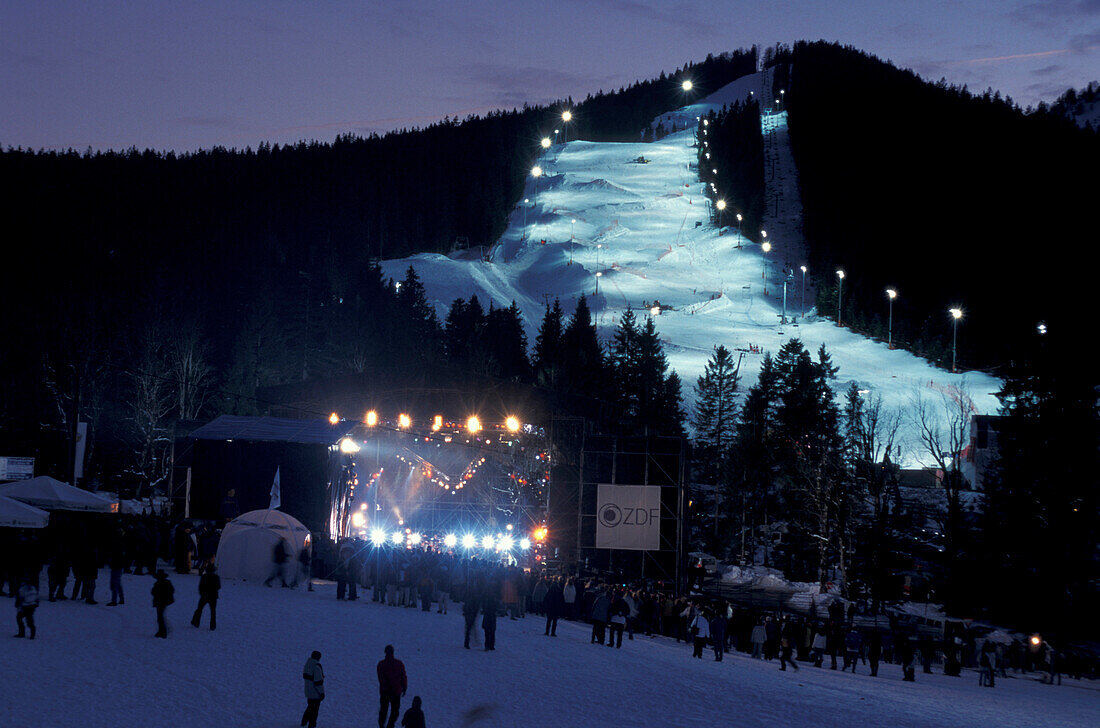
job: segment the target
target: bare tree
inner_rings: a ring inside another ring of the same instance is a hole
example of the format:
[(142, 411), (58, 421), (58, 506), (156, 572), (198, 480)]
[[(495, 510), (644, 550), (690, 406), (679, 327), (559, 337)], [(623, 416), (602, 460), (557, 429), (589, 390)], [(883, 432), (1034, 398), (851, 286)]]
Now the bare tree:
[(971, 397), (964, 387), (953, 385), (940, 390), (938, 398), (925, 397), (919, 390), (914, 397), (912, 410), (922, 450), (928, 455), (940, 471), (939, 482), (945, 493), (947, 508), (944, 526), (945, 568), (948, 574), (946, 601), (952, 601), (958, 596), (952, 578), (959, 552), (962, 521), (962, 493), (968, 486), (962, 471), (963, 451), (968, 441), (971, 418), (976, 411)]
[(135, 441), (135, 453), (134, 474), (139, 478), (138, 497), (142, 496), (141, 489), (162, 477), (166, 464), (165, 451), (170, 441), (168, 417), (178, 402), (172, 386), (172, 369), (158, 330), (150, 327), (143, 336), (135, 363), (129, 374), (131, 388), (129, 404), (130, 415)]
[(208, 400), (213, 378), (213, 370), (208, 362), (209, 349), (197, 327), (190, 326), (179, 332), (172, 343), (169, 358), (169, 364), (176, 387), (176, 401), (175, 408), (179, 420), (193, 420), (199, 417)]

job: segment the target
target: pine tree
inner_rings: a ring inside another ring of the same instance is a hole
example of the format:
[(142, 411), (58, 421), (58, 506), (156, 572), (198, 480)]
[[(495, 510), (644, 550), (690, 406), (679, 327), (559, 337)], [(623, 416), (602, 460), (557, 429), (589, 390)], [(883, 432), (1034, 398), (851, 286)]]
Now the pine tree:
[(608, 363), (614, 383), (614, 400), (618, 403), (624, 423), (635, 423), (639, 417), (640, 401), (640, 390), (639, 333), (635, 314), (629, 307), (621, 316), (608, 351)]
[(554, 389), (559, 387), (565, 359), (563, 344), (563, 313), (559, 301), (556, 297), (552, 306), (548, 304), (535, 343), (533, 359), (533, 367), (535, 371), (535, 380), (537, 384)]
[(603, 348), (599, 340), (585, 297), (581, 296), (563, 334), (565, 357), (564, 363), (565, 385), (568, 390), (578, 395), (595, 399), (606, 397), (607, 386), (605, 361)]

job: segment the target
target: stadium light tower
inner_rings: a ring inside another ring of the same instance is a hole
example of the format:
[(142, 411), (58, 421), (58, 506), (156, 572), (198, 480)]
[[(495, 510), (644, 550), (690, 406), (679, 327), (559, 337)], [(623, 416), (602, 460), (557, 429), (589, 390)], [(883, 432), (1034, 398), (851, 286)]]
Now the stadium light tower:
[(843, 281), (845, 277), (845, 273), (842, 269), (838, 269), (836, 272), (838, 279), (838, 298), (837, 325), (838, 327), (842, 326), (841, 315), (841, 310), (842, 291)]
[(954, 374), (957, 370), (957, 326), (959, 321), (963, 316), (963, 312), (961, 308), (956, 307), (948, 310), (953, 320), (952, 362), (952, 371)]
[(543, 173), (541, 166), (535, 165), (531, 170), (531, 174), (535, 179), (535, 195), (537, 198), (538, 191), (538, 187), (539, 179)]
[(742, 232), (742, 225), (743, 217), (741, 213), (737, 213), (736, 217), (738, 224), (738, 243), (737, 247), (740, 249), (742, 246), (742, 239), (743, 241)]
[(762, 256), (762, 267), (763, 291), (765, 296), (767, 295), (767, 291), (766, 287), (767, 283), (766, 273), (767, 263), (767, 255), (771, 249), (771, 243), (766, 241), (762, 243), (763, 258)]
[(568, 139), (568, 131), (569, 125), (572, 119), (572, 111), (567, 109), (563, 111), (561, 118), (563, 123), (562, 127), (563, 135), (563, 143), (567, 143)]
[(886, 291), (888, 298), (889, 311), (888, 318), (888, 348), (892, 349), (892, 311), (893, 303), (897, 296), (898, 295), (896, 289), (892, 288), (888, 288)]

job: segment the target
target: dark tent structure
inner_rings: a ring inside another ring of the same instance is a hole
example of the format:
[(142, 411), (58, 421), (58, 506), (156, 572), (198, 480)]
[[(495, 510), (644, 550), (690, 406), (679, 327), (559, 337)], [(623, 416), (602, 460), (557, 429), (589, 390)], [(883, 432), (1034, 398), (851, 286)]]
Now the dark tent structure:
[(280, 510), (298, 519), (315, 534), (328, 536), (330, 532), (335, 490), (343, 465), (339, 444), (352, 425), (343, 421), (333, 426), (328, 420), (224, 415), (189, 433), (186, 464), (190, 471), (189, 512), (191, 517), (215, 520), (230, 519), (244, 512), (268, 508), (276, 470), (280, 475)]

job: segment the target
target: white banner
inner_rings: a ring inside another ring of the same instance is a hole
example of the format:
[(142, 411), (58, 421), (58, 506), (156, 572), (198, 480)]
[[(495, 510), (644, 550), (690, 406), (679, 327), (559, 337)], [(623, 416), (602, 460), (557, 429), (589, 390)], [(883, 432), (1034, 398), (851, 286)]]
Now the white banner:
[(629, 550), (660, 550), (660, 522), (661, 488), (657, 486), (630, 486), (599, 484), (596, 533), (596, 547)]

